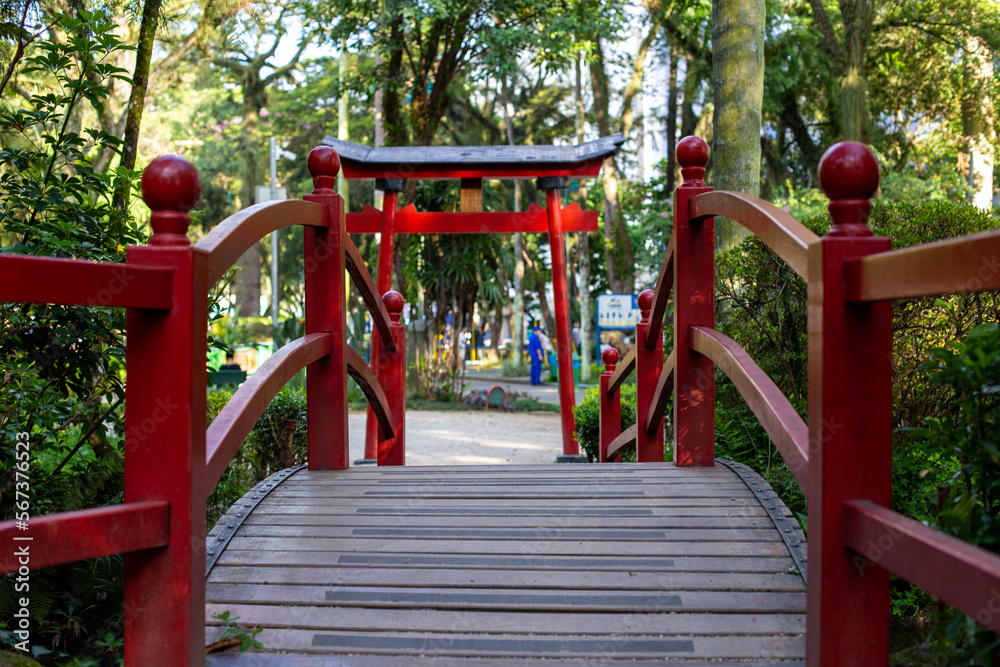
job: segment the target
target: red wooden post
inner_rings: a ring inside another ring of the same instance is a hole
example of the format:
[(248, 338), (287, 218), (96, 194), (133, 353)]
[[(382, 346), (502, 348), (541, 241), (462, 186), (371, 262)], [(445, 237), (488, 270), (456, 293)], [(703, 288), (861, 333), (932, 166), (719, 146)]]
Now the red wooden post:
[(561, 420), (563, 435), (563, 454), (556, 459), (560, 462), (586, 462), (586, 457), (579, 454), (579, 446), (575, 438), (575, 422), (573, 412), (575, 405), (575, 382), (572, 359), (573, 352), (570, 323), (568, 290), (565, 259), (565, 246), (561, 215), (561, 205), (559, 189), (566, 187), (566, 177), (544, 177), (538, 179), (538, 188), (546, 191), (553, 290), (555, 304), (558, 375)]
[(606, 454), (608, 447), (621, 432), (621, 415), (620, 392), (616, 390), (611, 398), (607, 394), (607, 389), (619, 358), (618, 351), (610, 347), (602, 353), (602, 359), (605, 365), (605, 372), (600, 376), (599, 391), (600, 409), (599, 454), (599, 462), (607, 462)]
[(829, 207), (833, 223), (828, 235), (811, 243), (809, 250), (809, 379), (810, 483), (807, 604), (807, 663), (811, 665), (860, 667), (888, 664), (889, 598), (889, 572), (853, 555), (844, 546), (844, 501), (867, 500), (888, 507), (891, 501), (892, 371), (892, 303), (845, 304), (845, 264), (848, 260), (891, 249), (890, 239), (874, 237), (866, 222), (872, 206), (869, 201), (878, 189), (879, 169), (876, 158), (864, 144), (843, 141), (827, 150), (819, 165), (820, 186), (831, 200)]
[(638, 462), (664, 462), (664, 439), (663, 420), (661, 419), (654, 434), (647, 435), (644, 427), (646, 416), (650, 411), (658, 382), (663, 368), (663, 335), (658, 336), (656, 345), (650, 348), (646, 346), (647, 332), (651, 326), (661, 326), (650, 322), (650, 316), (654, 295), (654, 290), (645, 290), (637, 297), (642, 319), (636, 326), (635, 340), (636, 350), (636, 363), (637, 421), (640, 425), (637, 429), (637, 438), (636, 445)]
[(395, 423), (395, 437), (378, 443), (378, 465), (405, 465), (405, 415), (406, 331), (400, 320), (404, 304), (404, 297), (396, 291), (388, 291), (383, 296), (383, 302), (392, 321), (391, 330), (395, 351), (390, 351), (379, 339), (378, 346), (376, 375), (385, 395)]
[[(376, 285), (379, 294), (386, 294), (391, 288), (391, 283), (394, 253), (395, 219), (399, 193), (405, 189), (406, 180), (402, 178), (376, 178), (375, 188), (384, 192), (383, 201)], [(378, 431), (377, 423), (373, 410), (368, 406), (367, 412), (365, 454), (363, 459), (356, 460), (354, 464), (373, 464), (377, 462), (378, 454)], [(376, 343), (374, 335), (370, 348), (369, 362), (374, 366)]]
[(689, 326), (700, 325), (714, 328), (714, 222), (712, 218), (699, 222), (690, 221), (688, 202), (694, 195), (713, 190), (702, 181), (710, 153), (707, 144), (700, 138), (689, 136), (679, 142), (676, 153), (684, 181), (675, 192), (674, 215), (675, 258), (674, 263), (674, 313), (676, 364), (674, 379), (674, 430), (675, 434), (674, 461), (677, 466), (701, 466), (710, 467), (714, 465), (714, 362), (689, 348)]
[(339, 470), (348, 468), (347, 368), (344, 348), (345, 344), (346, 288), (344, 247), (342, 242), (346, 221), (343, 198), (335, 192), (336, 176), (340, 168), (339, 157), (332, 147), (320, 146), (310, 152), (308, 166), (314, 182), (314, 192), (303, 199), (327, 207), (329, 227), (304, 227), (305, 266), (306, 333), (330, 332), (332, 355), (307, 366), (308, 465), (311, 470), (335, 469)]
[(188, 213), (200, 197), (200, 178), (193, 164), (177, 156), (163, 156), (150, 163), (142, 177), (143, 198), (152, 211), (151, 224), (153, 233), (148, 245), (128, 248), (128, 265), (172, 267), (174, 271), (173, 290), (174, 307), (168, 312), (128, 308), (126, 315), (127, 344), (126, 431), (124, 502), (159, 501), (170, 502), (170, 541), (166, 548), (124, 554), (125, 582), (125, 662), (130, 665), (199, 664), (204, 660), (205, 544), (205, 502), (209, 490), (204, 488), (205, 447), (206, 341), (208, 298), (208, 256), (193, 249), (186, 234), (190, 221)]

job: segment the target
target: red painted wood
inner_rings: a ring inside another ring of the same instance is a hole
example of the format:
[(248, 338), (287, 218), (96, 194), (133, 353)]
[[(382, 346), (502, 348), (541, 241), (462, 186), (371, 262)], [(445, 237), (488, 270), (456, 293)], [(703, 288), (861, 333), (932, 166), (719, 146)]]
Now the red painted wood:
[[(154, 233), (150, 246), (128, 248), (129, 265), (167, 267), (174, 269), (174, 308), (168, 312), (128, 309), (126, 315), (126, 419), (124, 503), (169, 502), (170, 537), (168, 548), (127, 553), (124, 558), (125, 592), (125, 664), (198, 664), (204, 659), (205, 525), (206, 486), (204, 482), (206, 389), (205, 334), (208, 324), (208, 256), (191, 248), (186, 235), (189, 208), (197, 201), (197, 171), (179, 158), (156, 159), (143, 175), (143, 186), (151, 208)], [(170, 204), (174, 210), (158, 208)]]
[(571, 165), (553, 163), (476, 165), (471, 167), (461, 163), (422, 164), (418, 165), (374, 164), (344, 159), (343, 164), (345, 178), (352, 179), (396, 178), (442, 180), (469, 178), (499, 179), (529, 179), (541, 176), (559, 176), (594, 177), (598, 175), (603, 158), (598, 157)]
[(570, 325), (568, 290), (565, 259), (565, 246), (561, 216), (562, 210), (558, 187), (546, 191), (547, 198), (553, 291), (555, 305), (559, 395), (564, 455), (579, 455), (579, 446), (575, 437), (575, 422), (573, 412), (575, 405), (575, 380), (573, 372), (572, 357), (573, 352)]
[(650, 315), (654, 300), (654, 290), (645, 290), (637, 297), (641, 313), (641, 320), (636, 326), (635, 338), (636, 360), (636, 379), (637, 423), (642, 424), (643, 428), (638, 428), (636, 435), (637, 462), (664, 462), (664, 431), (662, 418), (657, 421), (650, 434), (645, 427), (647, 417), (653, 406), (657, 387), (663, 368), (663, 335), (653, 337), (653, 346), (647, 346), (649, 330), (657, 325), (651, 324)]
[(674, 228), (675, 249), (674, 272), (674, 314), (676, 362), (674, 397), (674, 462), (679, 466), (714, 466), (714, 362), (689, 347), (689, 326), (697, 325), (714, 328), (714, 221), (711, 217), (697, 223), (690, 220), (689, 201), (697, 195), (711, 190), (703, 181), (708, 155), (707, 143), (696, 137), (686, 137), (678, 144), (677, 155), (684, 181), (675, 193), (674, 204), (675, 217)]
[(29, 566), (33, 570), (54, 565), (122, 553), (165, 546), (170, 542), (169, 505), (166, 501), (132, 503), (28, 518), (29, 530), (19, 530), (15, 520), (0, 522), (0, 542), (9, 546), (0, 556), (0, 574), (17, 573), (20, 568)]
[(1000, 556), (928, 527), (919, 522), (868, 501), (846, 502), (845, 511), (845, 544), (857, 553), (852, 559), (855, 566), (861, 573), (883, 568), (902, 577), (996, 632), (1000, 632)]
[(890, 249), (890, 241), (859, 229), (865, 218), (858, 214), (871, 208), (865, 198), (876, 189), (861, 177), (871, 174), (871, 165), (859, 165), (857, 146), (840, 144), (830, 149), (821, 163), (820, 180), (827, 192), (843, 198), (831, 200), (830, 209), (834, 224), (829, 235), (809, 245), (809, 484), (810, 488), (808, 557), (810, 570), (807, 587), (807, 661), (809, 665), (846, 666), (886, 665), (888, 661), (889, 577), (886, 571), (876, 567), (862, 572), (845, 546), (844, 510), (846, 501), (867, 500), (886, 507), (891, 503), (892, 379), (892, 309), (890, 303), (846, 304), (845, 266), (850, 260)]
[(273, 355), (254, 373), (248, 377), (215, 418), (206, 433), (206, 482), (208, 490), (214, 487), (262, 414), (276, 395), (294, 375), (311, 363), (329, 355), (331, 350), (330, 336), (324, 332), (311, 334), (287, 343)]
[(389, 314), (382, 301), (377, 294), (377, 289), (357, 248), (349, 235), (343, 234), (342, 241), (345, 251), (345, 259), (348, 272), (353, 279), (354, 286), (361, 297), (371, 318), (375, 329), (381, 342), (393, 348), (392, 336), (390, 326), (391, 322)]
[(406, 331), (400, 320), (404, 304), (403, 295), (393, 291), (387, 291), (383, 297), (384, 304), (392, 321), (393, 348), (380, 342), (377, 359), (376, 375), (385, 393), (389, 408), (394, 416), (395, 433), (393, 438), (384, 440), (378, 444), (378, 465), (405, 466), (405, 423)]
[(168, 267), (146, 267), (45, 257), (2, 255), (0, 259), (0, 302), (46, 303), (51, 304), (146, 308), (165, 310), (172, 308), (172, 291), (173, 269)]
[(650, 317), (651, 326), (647, 330), (645, 345), (650, 346), (654, 345), (657, 337), (662, 339), (663, 321), (673, 285), (675, 242), (673, 233), (668, 244), (656, 283)]
[(243, 253), (273, 231), (297, 225), (310, 226), (326, 226), (328, 221), (323, 208), (315, 204), (298, 200), (283, 200), (263, 202), (241, 210), (219, 223), (201, 240), (196, 244), (196, 248), (209, 254), (210, 284), (215, 284), (238, 260)]
[(608, 389), (619, 358), (618, 352), (613, 348), (608, 348), (602, 354), (602, 359), (605, 365), (605, 372), (601, 374), (599, 396), (600, 413), (599, 462), (607, 462), (606, 452), (608, 447), (621, 432), (621, 417), (620, 394), (617, 390), (609, 393)]
[(142, 197), (152, 212), (150, 223), (153, 232), (148, 245), (188, 247), (190, 244), (186, 234), (191, 220), (187, 213), (194, 208), (200, 198), (201, 190), (200, 176), (194, 165), (184, 158), (173, 155), (164, 155), (153, 160), (144, 171), (141, 180)]
[(329, 227), (304, 227), (305, 316), (306, 334), (325, 332), (330, 334), (331, 352), (329, 356), (314, 362), (307, 367), (307, 403), (309, 466), (311, 470), (340, 470), (348, 468), (347, 368), (345, 350), (346, 285), (344, 248), (342, 242), (345, 232), (345, 215), (343, 199), (335, 192), (336, 170), (339, 160), (332, 148), (320, 146), (312, 151), (308, 162), (314, 183), (314, 193), (305, 196), (305, 200), (326, 207)]
[[(474, 213), (452, 212), (418, 212), (412, 204), (398, 211), (394, 221), (395, 233), (544, 233), (548, 232), (547, 210), (532, 203), (525, 212), (488, 212)], [(583, 211), (574, 203), (562, 209), (563, 232), (598, 232), (598, 213), (594, 211)], [(362, 212), (348, 214), (348, 233), (379, 233), (382, 227), (382, 216), (378, 210), (367, 205)]]
[(378, 435), (380, 441), (393, 438), (395, 434), (395, 421), (388, 400), (382, 387), (372, 368), (368, 365), (357, 351), (348, 345), (345, 349), (348, 373), (356, 382), (375, 412), (378, 425)]
[(709, 357), (731, 380), (771, 439), (807, 497), (811, 498), (809, 482), (809, 432), (807, 426), (788, 400), (770, 378), (760, 368), (743, 348), (734, 341), (720, 332), (703, 327), (691, 327), (691, 347)]
[[(380, 238), (376, 288), (378, 295), (384, 295), (391, 289), (391, 285), (394, 251), (394, 241), (396, 233), (396, 225), (398, 198), (398, 192), (392, 191), (385, 191), (383, 199), (382, 212), (366, 206), (365, 211), (376, 211), (378, 215), (378, 227), (377, 231), (381, 234)], [(378, 441), (375, 416), (370, 406), (367, 413), (365, 452), (365, 459), (372, 461), (378, 459)], [(378, 346), (373, 337), (369, 358), (373, 364), (377, 364)], [(348, 220), (348, 228), (350, 232), (350, 214)]]

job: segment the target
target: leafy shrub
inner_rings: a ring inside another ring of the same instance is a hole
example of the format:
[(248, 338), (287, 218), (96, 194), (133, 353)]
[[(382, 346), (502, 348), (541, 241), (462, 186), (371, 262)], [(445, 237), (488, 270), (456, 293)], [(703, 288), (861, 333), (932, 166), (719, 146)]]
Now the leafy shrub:
[[(1000, 413), (1000, 329), (995, 322), (975, 327), (962, 342), (950, 342), (946, 347), (933, 349), (927, 362), (922, 368), (931, 383), (941, 386), (957, 410), (939, 417), (926, 417), (924, 427), (913, 432), (923, 451), (931, 455), (922, 476), (942, 490), (941, 510), (933, 523), (942, 531), (996, 553), (1000, 553), (1000, 424), (996, 416)], [(945, 609), (938, 618), (932, 636), (933, 648), (952, 665), (989, 665), (1000, 644), (996, 635), (955, 610)]]
[[(994, 293), (949, 296), (945, 299), (920, 298), (895, 301), (893, 308), (893, 399), (896, 434), (894, 439), (893, 506), (898, 511), (921, 520), (933, 520), (938, 514), (938, 486), (962, 468), (953, 453), (927, 446), (914, 437), (912, 429), (930, 418), (942, 424), (956, 425), (962, 421), (963, 402), (948, 400), (957, 390), (921, 371), (931, 350), (966, 336), (980, 325), (1000, 320), (1000, 298)], [(760, 241), (751, 237), (732, 250), (717, 257), (716, 274), (718, 328), (742, 345), (805, 418), (807, 405), (806, 283)], [(1000, 220), (968, 204), (948, 202), (900, 202), (876, 200), (869, 222), (876, 235), (891, 237), (894, 249), (1000, 228)], [(794, 511), (804, 505), (804, 498), (784, 464), (770, 465), (780, 457), (739, 395), (726, 378), (717, 382), (716, 423), (719, 453), (757, 468)], [(894, 584), (894, 613), (913, 613), (930, 604), (930, 598), (922, 594), (917, 602), (909, 584), (898, 579)], [(804, 219), (803, 224), (818, 234), (826, 233), (830, 219), (825, 215)], [(984, 257), (979, 270), (984, 276), (1000, 270), (996, 257)]]
[[(575, 425), (575, 435), (580, 446), (586, 454), (591, 462), (597, 461), (599, 457), (600, 427), (600, 386), (594, 386), (586, 391), (582, 400), (574, 409)], [(622, 431), (632, 426), (636, 420), (636, 386), (632, 383), (625, 383), (620, 387), (621, 407), (621, 427)], [(622, 461), (635, 461), (635, 451), (633, 450), (623, 453)]]

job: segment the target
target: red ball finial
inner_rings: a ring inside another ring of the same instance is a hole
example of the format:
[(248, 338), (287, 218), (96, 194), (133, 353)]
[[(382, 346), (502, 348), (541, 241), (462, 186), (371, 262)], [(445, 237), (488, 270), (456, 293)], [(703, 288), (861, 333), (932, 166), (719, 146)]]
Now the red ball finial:
[(311, 151), (308, 157), (307, 165), (314, 182), (314, 193), (332, 193), (336, 186), (336, 177), (340, 170), (341, 164), (340, 157), (332, 147), (326, 146), (318, 146)]
[(874, 154), (866, 145), (856, 142), (844, 141), (831, 146), (824, 154), (819, 163), (819, 182), (821, 188), (830, 200), (829, 208), (833, 224), (828, 236), (871, 236), (872, 232), (867, 223), (871, 208), (870, 200), (879, 189), (879, 164)]
[(395, 291), (388, 291), (383, 295), (382, 299), (392, 322), (399, 322), (404, 305), (404, 297), (399, 293)]
[(640, 293), (637, 300), (641, 313), (642, 321), (644, 322), (648, 321), (655, 294), (654, 290), (648, 289)]
[(705, 167), (709, 159), (709, 148), (706, 142), (697, 136), (689, 136), (682, 139), (678, 144), (675, 152), (677, 160), (681, 167), (681, 172), (685, 182), (681, 185), (690, 186), (704, 186)]
[(619, 354), (615, 348), (609, 347), (603, 351), (601, 356), (606, 368), (606, 372), (613, 372), (619, 359)]
[(189, 211), (194, 208), (201, 194), (201, 185), (199, 171), (187, 160), (177, 155), (166, 155), (155, 159), (144, 170), (141, 180), (141, 188), (143, 200), (152, 211), (150, 222), (153, 232), (148, 245), (165, 246), (187, 246), (191, 243), (186, 236), (190, 221)]

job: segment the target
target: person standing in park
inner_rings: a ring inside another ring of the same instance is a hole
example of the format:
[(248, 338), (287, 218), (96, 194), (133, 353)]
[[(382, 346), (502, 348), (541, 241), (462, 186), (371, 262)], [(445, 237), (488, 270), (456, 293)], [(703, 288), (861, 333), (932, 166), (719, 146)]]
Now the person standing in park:
[(528, 344), (528, 348), (531, 365), (530, 376), (530, 381), (532, 385), (537, 385), (541, 384), (541, 371), (544, 355), (542, 343), (540, 335), (541, 328), (537, 325), (529, 338)]

